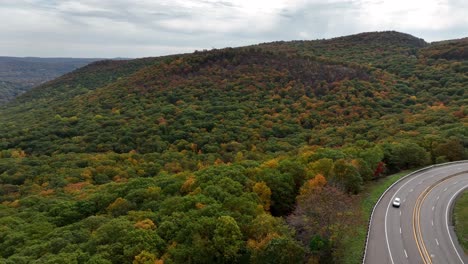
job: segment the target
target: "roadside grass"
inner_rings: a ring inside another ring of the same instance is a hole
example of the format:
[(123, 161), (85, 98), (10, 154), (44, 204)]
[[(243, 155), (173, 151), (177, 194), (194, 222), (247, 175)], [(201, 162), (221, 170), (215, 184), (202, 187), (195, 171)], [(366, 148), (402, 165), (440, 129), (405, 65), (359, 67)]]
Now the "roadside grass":
[(455, 204), (454, 211), (454, 221), (455, 231), (457, 235), (458, 239), (466, 254), (468, 254), (468, 220), (467, 222), (468, 216), (468, 190), (465, 190), (461, 196), (460, 195)]
[[(360, 198), (361, 201), (360, 208), (362, 216), (362, 221), (359, 222), (351, 234), (345, 238), (344, 245), (345, 250), (343, 259), (343, 263), (348, 264), (355, 264), (362, 263), (363, 254), (370, 215), (375, 204), (383, 193), (388, 187), (399, 179), (415, 170), (406, 170), (366, 184)], [(468, 232), (468, 227), (466, 227), (465, 232)]]

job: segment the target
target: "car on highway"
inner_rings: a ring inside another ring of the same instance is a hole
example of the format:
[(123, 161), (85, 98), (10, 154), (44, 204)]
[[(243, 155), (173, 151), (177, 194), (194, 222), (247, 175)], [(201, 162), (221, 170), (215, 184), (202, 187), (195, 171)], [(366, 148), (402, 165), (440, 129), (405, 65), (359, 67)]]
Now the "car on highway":
[(401, 201), (400, 203), (400, 198), (396, 197), (393, 202), (393, 204), (392, 202), (393, 207), (400, 207)]

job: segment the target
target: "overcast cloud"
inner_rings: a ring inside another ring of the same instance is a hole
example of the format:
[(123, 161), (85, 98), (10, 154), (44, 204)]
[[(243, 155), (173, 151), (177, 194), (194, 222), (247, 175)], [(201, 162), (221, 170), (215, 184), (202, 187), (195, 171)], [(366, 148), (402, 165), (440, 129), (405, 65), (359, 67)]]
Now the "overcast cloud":
[(279, 40), (312, 39), (329, 38), (369, 31), (395, 30), (411, 34), (429, 41), (468, 37), (468, 1), (464, 0), (152, 0), (82, 0), (78, 1), (58, 0), (0, 0), (0, 55), (7, 56), (76, 57), (142, 57), (189, 52), (196, 50), (239, 46)]

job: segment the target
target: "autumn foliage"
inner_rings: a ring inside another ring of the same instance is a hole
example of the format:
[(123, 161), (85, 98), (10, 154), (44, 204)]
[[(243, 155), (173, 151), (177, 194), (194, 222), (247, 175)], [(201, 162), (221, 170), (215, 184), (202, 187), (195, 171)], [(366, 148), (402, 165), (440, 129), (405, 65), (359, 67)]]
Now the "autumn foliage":
[(466, 143), (467, 108), (466, 103), (467, 64), (465, 59), (466, 41), (430, 44), (412, 36), (396, 32), (374, 32), (327, 40), (266, 43), (247, 47), (230, 48), (154, 58), (96, 62), (32, 90), (0, 110), (0, 258), (8, 263), (263, 263), (341, 263), (346, 259), (344, 239), (353, 235), (353, 227), (362, 220), (357, 207), (359, 197), (366, 183), (400, 170), (467, 158)]

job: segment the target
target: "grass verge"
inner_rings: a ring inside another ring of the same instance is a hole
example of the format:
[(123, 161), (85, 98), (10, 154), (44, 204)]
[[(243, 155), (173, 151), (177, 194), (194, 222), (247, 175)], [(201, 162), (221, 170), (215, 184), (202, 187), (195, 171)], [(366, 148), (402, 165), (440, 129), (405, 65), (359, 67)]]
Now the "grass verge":
[[(359, 225), (357, 225), (352, 235), (345, 239), (345, 255), (343, 263), (348, 264), (357, 264), (362, 263), (362, 258), (363, 254), (370, 215), (375, 204), (383, 193), (388, 187), (399, 179), (415, 170), (406, 170), (369, 183), (365, 187), (362, 194), (360, 195), (361, 199), (361, 212), (363, 220)], [(468, 231), (467, 227), (466, 231)]]
[(468, 220), (467, 222), (468, 216), (468, 192), (466, 189), (462, 194), (457, 200), (455, 204), (454, 211), (454, 218), (455, 231), (457, 235), (459, 243), (460, 243), (466, 253), (468, 254)]

